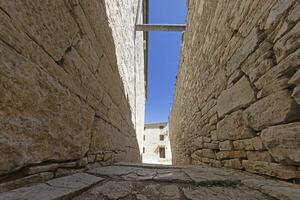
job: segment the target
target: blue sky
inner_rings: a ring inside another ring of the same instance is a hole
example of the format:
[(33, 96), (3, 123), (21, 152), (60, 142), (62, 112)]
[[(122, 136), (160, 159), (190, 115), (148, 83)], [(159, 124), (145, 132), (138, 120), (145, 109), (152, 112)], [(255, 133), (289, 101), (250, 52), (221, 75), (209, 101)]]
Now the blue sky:
[[(146, 116), (145, 123), (168, 121), (168, 116), (171, 108), (176, 77), (180, 56), (181, 33), (177, 32), (149, 32), (149, 48), (148, 79), (148, 98), (146, 104)], [(149, 23), (154, 24), (185, 24), (186, 8), (186, 0), (149, 0)]]

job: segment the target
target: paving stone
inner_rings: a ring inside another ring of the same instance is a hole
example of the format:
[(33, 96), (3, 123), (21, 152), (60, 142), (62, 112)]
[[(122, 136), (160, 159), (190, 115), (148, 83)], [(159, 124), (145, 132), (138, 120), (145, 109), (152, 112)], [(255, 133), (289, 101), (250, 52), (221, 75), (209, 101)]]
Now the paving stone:
[(157, 173), (156, 169), (145, 169), (141, 168), (134, 171), (134, 172), (124, 176), (122, 177), (126, 180), (136, 180), (140, 181), (151, 180), (157, 175)]
[(157, 171), (158, 174), (152, 179), (156, 181), (170, 182), (174, 181), (183, 182), (191, 182), (191, 180), (184, 172), (180, 170), (165, 169), (161, 169)]
[(270, 198), (269, 197), (260, 192), (253, 190), (251, 190), (245, 187), (239, 187), (235, 188), (227, 187), (218, 187), (215, 186), (211, 187), (198, 187), (197, 189), (185, 188), (183, 190), (184, 194), (188, 200), (223, 200), (221, 199), (227, 200), (242, 200), (240, 199), (247, 200), (259, 200), (257, 199), (263, 200), (267, 200)]
[(105, 167), (102, 167), (94, 169), (88, 171), (88, 173), (98, 175), (112, 176), (116, 176), (125, 175), (130, 173), (138, 169), (138, 168), (133, 167), (119, 166), (109, 166)]
[(161, 191), (161, 195), (160, 199), (163, 200), (171, 200), (169, 199), (175, 200), (179, 200), (180, 198), (180, 193), (179, 189), (177, 185), (165, 185), (167, 186), (163, 186), (160, 191)]
[(106, 197), (110, 199), (118, 199), (126, 196), (130, 194), (132, 190), (132, 186), (130, 182), (122, 182), (110, 181), (100, 186), (98, 186), (92, 189), (92, 192), (95, 193), (95, 192), (101, 194)]
[(70, 176), (54, 179), (47, 182), (29, 187), (25, 187), (8, 192), (0, 194), (0, 200), (57, 200), (74, 196), (76, 193), (88, 188), (105, 179), (83, 173), (79, 173)]

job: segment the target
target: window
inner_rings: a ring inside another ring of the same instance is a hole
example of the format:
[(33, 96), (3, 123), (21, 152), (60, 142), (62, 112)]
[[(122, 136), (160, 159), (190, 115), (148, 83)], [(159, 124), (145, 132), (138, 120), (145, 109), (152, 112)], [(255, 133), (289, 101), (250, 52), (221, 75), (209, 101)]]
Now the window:
[(143, 147), (143, 153), (145, 153), (145, 147)]
[(159, 157), (161, 158), (165, 158), (165, 147), (160, 147), (159, 150)]
[(160, 141), (164, 141), (164, 135), (160, 135)]
[(143, 139), (145, 142), (145, 136), (144, 134)]

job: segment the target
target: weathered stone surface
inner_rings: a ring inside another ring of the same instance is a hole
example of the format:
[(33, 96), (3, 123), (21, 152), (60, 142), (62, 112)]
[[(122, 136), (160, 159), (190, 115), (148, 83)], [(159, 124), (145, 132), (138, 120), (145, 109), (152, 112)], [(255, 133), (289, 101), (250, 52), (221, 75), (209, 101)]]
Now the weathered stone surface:
[(244, 167), (246, 170), (247, 171), (254, 173), (267, 175), (277, 177), (283, 179), (290, 179), (299, 178), (299, 172), (295, 167), (289, 166), (283, 166), (279, 164), (266, 162), (259, 161), (255, 161), (243, 160), (242, 163)]
[(261, 137), (264, 144), (272, 156), (275, 160), (275, 161), (291, 165), (295, 164), (300, 165), (300, 123), (298, 122), (296, 123), (292, 123), (283, 125), (273, 126), (266, 129), (262, 131)]
[(244, 112), (246, 121), (249, 126), (256, 130), (261, 130), (269, 126), (281, 123), (285, 123), (293, 121), (300, 119), (300, 107), (291, 97), (289, 91), (282, 91), (270, 95), (264, 98), (253, 104)]
[(221, 151), (216, 154), (218, 160), (221, 160), (233, 158), (246, 158), (246, 152), (244, 151)]
[(255, 94), (247, 78), (244, 76), (233, 86), (230, 88), (222, 92), (218, 99), (217, 104), (217, 106), (218, 116), (221, 117), (230, 112), (234, 110), (239, 110), (237, 109), (243, 108), (247, 106), (255, 100)]
[(229, 115), (225, 116), (225, 118), (217, 124), (217, 138), (222, 141), (225, 140), (236, 140), (240, 139), (251, 138), (254, 136), (253, 131), (246, 126), (245, 121), (243, 117), (243, 111), (237, 111)]

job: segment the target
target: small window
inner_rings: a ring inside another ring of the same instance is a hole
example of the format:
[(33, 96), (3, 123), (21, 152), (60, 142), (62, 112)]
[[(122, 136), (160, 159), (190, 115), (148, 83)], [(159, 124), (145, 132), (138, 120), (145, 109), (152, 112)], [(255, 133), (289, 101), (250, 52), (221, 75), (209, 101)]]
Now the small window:
[(143, 147), (143, 153), (145, 153), (145, 147)]
[(145, 141), (145, 134), (143, 137), (143, 141)]
[(160, 147), (159, 150), (159, 157), (161, 158), (165, 158), (165, 148), (164, 147)]
[(160, 141), (164, 141), (164, 135), (160, 135)]

